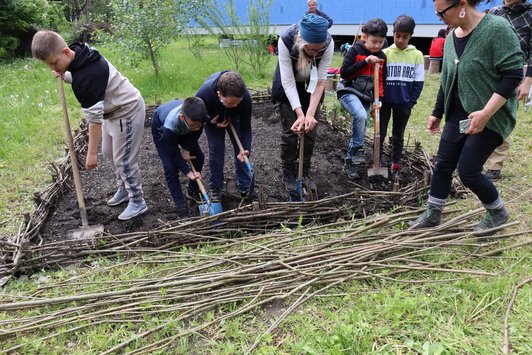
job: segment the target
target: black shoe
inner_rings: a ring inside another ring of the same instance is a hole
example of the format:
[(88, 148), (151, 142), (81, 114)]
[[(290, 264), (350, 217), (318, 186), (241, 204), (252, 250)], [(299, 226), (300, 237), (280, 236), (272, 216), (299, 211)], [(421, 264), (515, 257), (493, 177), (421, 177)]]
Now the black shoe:
[(500, 180), (501, 176), (501, 170), (491, 170), (491, 169), (486, 171), (485, 176), (492, 182)]
[(285, 188), (288, 192), (293, 191), (297, 190), (297, 184), (295, 176), (293, 172), (287, 169), (283, 169), (282, 174), (282, 179), (285, 186)]
[[(506, 223), (509, 218), (509, 214), (506, 209), (503, 207), (499, 209), (487, 209), (485, 214), (483, 218), (479, 223), (474, 229), (475, 231), (479, 232), (500, 226)], [(489, 232), (485, 233), (479, 233), (478, 235), (484, 236), (493, 234), (495, 232)]]
[(211, 198), (212, 202), (221, 202), (222, 200), (222, 189), (220, 188), (213, 188), (211, 191)]
[(428, 228), (438, 226), (441, 222), (441, 211), (433, 206), (427, 204), (426, 210), (415, 220), (408, 223), (409, 227), (412, 229)]
[(191, 188), (190, 186), (187, 188), (186, 197), (189, 199), (199, 204), (203, 203), (204, 201), (202, 200), (201, 193), (199, 189), (200, 188)]
[(258, 196), (255, 190), (251, 190), (247, 189), (249, 190), (242, 190), (240, 191), (240, 195), (241, 199), (247, 202), (249, 202), (256, 201), (258, 198)]
[(352, 154), (352, 162), (356, 165), (362, 165), (366, 163), (364, 150), (363, 148), (359, 148), (353, 156)]
[(190, 213), (187, 205), (182, 205), (177, 208), (177, 213), (180, 219), (181, 218), (186, 218), (190, 217)]
[(358, 169), (354, 162), (350, 159), (346, 159), (344, 165), (343, 170), (350, 179), (356, 179), (360, 178), (360, 176), (358, 172)]

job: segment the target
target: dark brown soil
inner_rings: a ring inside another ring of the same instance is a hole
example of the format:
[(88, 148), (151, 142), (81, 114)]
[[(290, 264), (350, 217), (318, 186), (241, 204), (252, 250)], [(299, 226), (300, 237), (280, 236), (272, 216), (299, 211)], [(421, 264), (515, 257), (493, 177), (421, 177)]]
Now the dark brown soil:
[[(115, 235), (134, 231), (149, 230), (163, 225), (178, 218), (166, 184), (161, 163), (152, 140), (150, 127), (152, 114), (154, 107), (149, 107), (146, 114), (146, 126), (140, 160), (143, 186), (149, 210), (146, 214), (129, 221), (119, 221), (117, 217), (125, 207), (125, 204), (115, 207), (110, 207), (105, 203), (115, 192), (114, 178), (109, 165), (100, 154), (98, 168), (92, 171), (82, 170), (82, 182), (89, 219), (89, 223), (102, 223), (109, 232)], [(252, 121), (253, 139), (251, 160), (256, 176), (257, 185), (268, 202), (287, 201), (287, 195), (281, 180), (280, 147), (280, 135), (281, 127), (273, 106), (268, 102), (254, 104)], [(368, 181), (367, 176), (353, 182), (348, 179), (342, 170), (349, 135), (323, 121), (318, 125), (318, 137), (313, 158), (311, 173), (317, 185), (319, 198), (340, 195), (354, 190), (355, 183), (371, 190), (391, 190), (391, 182), (381, 179)], [(66, 236), (67, 231), (77, 228), (80, 224), (78, 207), (73, 187), (62, 195), (40, 232), (44, 239), (58, 240)], [(224, 210), (236, 208), (241, 202), (235, 180), (232, 151), (227, 137), (225, 176), (226, 182), (223, 203)], [(406, 184), (422, 178), (418, 172), (403, 166), (402, 183)], [(207, 159), (203, 173), (207, 187), (209, 174), (207, 142), (204, 134), (200, 141)], [(189, 201), (190, 209), (195, 215), (199, 215), (197, 206)], [(372, 147), (366, 147), (366, 155), (370, 156)], [(186, 178), (182, 178), (184, 188)], [(387, 154), (383, 159), (387, 161)]]

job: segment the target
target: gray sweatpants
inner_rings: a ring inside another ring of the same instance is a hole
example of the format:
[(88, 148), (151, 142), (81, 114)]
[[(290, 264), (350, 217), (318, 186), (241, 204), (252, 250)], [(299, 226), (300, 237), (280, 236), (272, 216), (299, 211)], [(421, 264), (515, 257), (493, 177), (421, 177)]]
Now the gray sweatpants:
[(143, 140), (145, 116), (145, 105), (142, 99), (138, 106), (140, 108), (130, 117), (119, 119), (104, 119), (102, 127), (102, 150), (104, 157), (110, 161), (116, 180), (118, 187), (125, 187), (129, 195), (130, 201), (137, 203), (143, 200), (143, 194), (139, 164), (139, 153)]

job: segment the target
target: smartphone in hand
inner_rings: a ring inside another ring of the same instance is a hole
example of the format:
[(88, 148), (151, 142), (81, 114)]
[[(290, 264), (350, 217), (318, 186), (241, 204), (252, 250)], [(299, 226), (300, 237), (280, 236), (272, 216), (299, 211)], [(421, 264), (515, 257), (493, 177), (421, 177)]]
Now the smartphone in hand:
[(459, 130), (461, 134), (465, 133), (468, 129), (471, 123), (471, 119), (466, 119), (464, 120), (460, 120), (459, 123)]

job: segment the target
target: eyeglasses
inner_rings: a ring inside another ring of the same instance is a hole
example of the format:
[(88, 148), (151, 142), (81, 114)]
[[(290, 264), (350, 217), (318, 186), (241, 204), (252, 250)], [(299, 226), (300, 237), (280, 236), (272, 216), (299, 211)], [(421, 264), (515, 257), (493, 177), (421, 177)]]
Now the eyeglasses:
[(192, 131), (196, 131), (200, 130), (203, 126), (203, 123), (201, 122), (189, 120), (186, 116), (184, 122), (188, 129), (189, 129)]
[(452, 8), (460, 3), (460, 1), (455, 1), (455, 2), (443, 10), (441, 11), (435, 11), (436, 15), (442, 19), (446, 18), (445, 17), (445, 13)]

